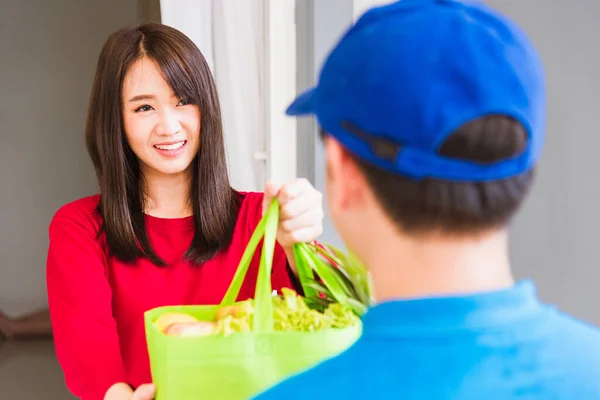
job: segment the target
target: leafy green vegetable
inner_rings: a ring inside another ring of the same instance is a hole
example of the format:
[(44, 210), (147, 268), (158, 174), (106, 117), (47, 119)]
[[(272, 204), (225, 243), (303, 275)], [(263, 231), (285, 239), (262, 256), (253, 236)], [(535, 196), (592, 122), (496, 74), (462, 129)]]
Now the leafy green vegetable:
[(251, 332), (251, 318), (248, 316), (238, 317), (234, 317), (229, 315), (217, 321), (215, 325), (215, 329), (213, 330), (213, 334), (227, 336), (233, 333), (238, 332)]
[[(291, 289), (284, 288), (281, 295), (272, 297), (274, 325), (275, 331), (314, 331), (332, 328), (344, 328), (356, 325), (359, 320), (352, 310), (339, 303), (331, 303), (322, 313), (308, 306), (304, 298)], [(248, 300), (235, 306), (235, 316), (230, 314), (217, 319), (214, 333), (226, 336), (236, 332), (248, 332), (252, 330), (253, 300)]]
[[(363, 263), (351, 253), (346, 254), (336, 247), (329, 245), (323, 247), (314, 244), (302, 243), (295, 246), (294, 251), (299, 278), (306, 297), (299, 296), (294, 290), (283, 288), (281, 295), (271, 296), (273, 307), (273, 326), (275, 331), (314, 331), (332, 328), (345, 328), (355, 325), (373, 302), (372, 285), (368, 271)], [(254, 312), (254, 300), (248, 300), (223, 310), (215, 318), (215, 334), (227, 336), (235, 332), (251, 332)]]
[(299, 258), (313, 270), (317, 276), (302, 276), (304, 270), (299, 270), (301, 281), (307, 297), (306, 302), (312, 308), (324, 312), (328, 306), (338, 303), (352, 310), (358, 316), (362, 316), (373, 302), (373, 294), (371, 278), (366, 267), (356, 256), (351, 253), (346, 254), (339, 249), (331, 245), (318, 246), (314, 244), (303, 243), (296, 245), (297, 264)]

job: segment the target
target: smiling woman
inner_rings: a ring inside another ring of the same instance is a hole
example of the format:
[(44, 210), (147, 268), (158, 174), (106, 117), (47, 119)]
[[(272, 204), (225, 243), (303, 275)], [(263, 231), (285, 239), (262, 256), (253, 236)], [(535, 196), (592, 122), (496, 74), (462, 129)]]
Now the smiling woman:
[[(152, 389), (143, 384), (151, 381), (143, 317), (144, 311), (164, 305), (219, 304), (229, 286), (244, 250), (267, 205), (276, 197), (281, 207), (279, 229), (273, 263), (272, 285), (275, 290), (293, 286), (296, 280), (293, 247), (295, 243), (314, 241), (322, 231), (322, 196), (304, 179), (294, 180), (283, 185), (268, 183), (264, 193), (237, 192), (231, 187), (226, 166), (220, 106), (213, 78), (202, 54), (189, 38), (173, 28), (158, 23), (124, 28), (110, 36), (101, 51), (91, 95), (86, 126), (87, 149), (95, 166), (100, 194), (69, 203), (57, 211), (49, 227), (50, 244), (47, 265), (48, 300), (57, 355), (70, 391), (82, 400), (111, 399), (130, 399), (135, 388), (137, 399), (152, 398)], [(259, 260), (255, 257), (239, 294), (238, 300), (250, 298), (254, 292)]]
[[(188, 253), (200, 264), (213, 257), (230, 240), (236, 221), (238, 197), (229, 184), (223, 141), (221, 115), (217, 92), (210, 71), (203, 56), (190, 39), (176, 30), (163, 25), (145, 25), (136, 30), (131, 29), (115, 33), (106, 43), (100, 58), (92, 95), (86, 130), (87, 147), (97, 171), (102, 196), (100, 209), (105, 227), (108, 244), (113, 254), (129, 262), (144, 254), (159, 266), (164, 264), (149, 244), (142, 222), (143, 214), (164, 218), (174, 218), (193, 215), (198, 229)], [(177, 141), (185, 143), (178, 152), (163, 148)], [(213, 182), (209, 185), (201, 185), (200, 182)], [(109, 108), (102, 108), (108, 102)]]

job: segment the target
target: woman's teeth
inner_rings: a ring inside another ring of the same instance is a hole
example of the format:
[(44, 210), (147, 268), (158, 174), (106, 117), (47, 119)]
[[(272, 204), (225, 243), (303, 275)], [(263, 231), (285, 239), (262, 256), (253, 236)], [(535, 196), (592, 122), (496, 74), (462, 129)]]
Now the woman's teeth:
[(185, 143), (185, 141), (181, 141), (173, 144), (165, 145), (154, 145), (155, 148), (162, 150), (176, 150), (183, 146)]

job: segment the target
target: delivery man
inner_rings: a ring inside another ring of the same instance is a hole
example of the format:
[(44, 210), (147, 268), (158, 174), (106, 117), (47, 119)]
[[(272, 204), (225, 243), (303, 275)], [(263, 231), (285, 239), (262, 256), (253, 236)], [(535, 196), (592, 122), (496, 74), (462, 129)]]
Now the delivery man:
[(481, 3), (446, 0), (404, 0), (368, 11), (343, 37), (324, 62), (317, 86), (295, 100), (289, 108), (288, 115), (314, 115), (322, 132), (327, 160), (327, 199), (332, 220), (348, 248), (366, 263), (373, 277), (377, 302), (364, 317), (364, 335), (347, 351), (264, 392), (258, 399), (301, 399), (318, 397), (336, 399), (477, 399), (540, 399), (583, 400), (600, 399), (600, 331), (539, 301), (532, 281), (515, 281), (509, 260), (507, 227), (531, 188), (544, 137), (546, 105), (544, 74), (539, 56), (523, 31), (512, 21)]

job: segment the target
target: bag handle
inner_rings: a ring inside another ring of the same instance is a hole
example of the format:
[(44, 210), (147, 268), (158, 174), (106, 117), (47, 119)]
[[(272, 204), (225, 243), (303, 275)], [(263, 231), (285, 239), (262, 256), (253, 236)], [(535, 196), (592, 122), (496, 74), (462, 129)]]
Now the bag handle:
[(229, 287), (220, 304), (220, 306), (227, 306), (235, 303), (254, 254), (258, 245), (264, 234), (265, 218), (263, 217), (255, 229), (243, 254), (240, 262)]
[(219, 306), (226, 306), (235, 303), (244, 280), (250, 265), (251, 261), (260, 241), (264, 238), (254, 297), (255, 301), (254, 307), (253, 332), (268, 332), (273, 330), (273, 310), (271, 296), (272, 291), (271, 278), (272, 263), (273, 259), (279, 216), (279, 202), (274, 198), (267, 211), (257, 225), (243, 254), (235, 274), (227, 291)]
[[(254, 297), (253, 332), (270, 332), (274, 331), (271, 274), (274, 251), (279, 218), (279, 203), (275, 198), (255, 229), (246, 248), (230, 285), (220, 305), (225, 306), (235, 303), (255, 252), (260, 241), (264, 238)], [(294, 254), (298, 275), (306, 296), (316, 295), (317, 291), (309, 284), (314, 278), (314, 272), (318, 275), (323, 283), (339, 303), (349, 306), (353, 306), (353, 300), (340, 284), (334, 273), (322, 265), (318, 255), (305, 243), (299, 243), (294, 246)], [(362, 304), (358, 303), (354, 305), (362, 308)]]
[(279, 202), (275, 199), (270, 205), (265, 216), (265, 229), (263, 245), (255, 292), (255, 306), (253, 322), (253, 331), (262, 333), (267, 332), (272, 332), (274, 328), (271, 278), (272, 266), (275, 245), (279, 219)]

